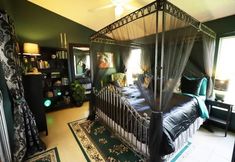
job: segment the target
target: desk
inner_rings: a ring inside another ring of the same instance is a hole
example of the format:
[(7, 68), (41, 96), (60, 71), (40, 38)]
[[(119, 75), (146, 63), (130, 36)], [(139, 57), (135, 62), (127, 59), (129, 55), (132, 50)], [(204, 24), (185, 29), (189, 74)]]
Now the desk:
[(225, 137), (227, 136), (227, 132), (230, 122), (231, 115), (233, 107), (233, 105), (222, 102), (215, 101), (211, 100), (206, 100), (206, 106), (207, 104), (209, 115), (211, 111), (211, 110), (215, 108), (218, 108), (223, 110), (226, 111), (227, 115), (226, 114), (226, 119), (220, 119), (215, 117), (211, 115), (210, 116), (208, 120), (218, 123), (219, 123), (225, 126)]

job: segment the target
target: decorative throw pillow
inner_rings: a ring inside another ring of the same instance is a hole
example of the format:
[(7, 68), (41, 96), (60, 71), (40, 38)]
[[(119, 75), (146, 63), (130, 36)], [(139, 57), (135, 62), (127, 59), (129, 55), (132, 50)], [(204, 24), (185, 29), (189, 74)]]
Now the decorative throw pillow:
[(197, 95), (199, 95), (201, 84), (201, 79), (195, 78), (191, 78), (183, 76), (181, 79), (181, 89), (182, 93), (187, 93)]
[(152, 76), (148, 75), (145, 75), (144, 78), (143, 82), (143, 86), (146, 88), (148, 88), (152, 80)]

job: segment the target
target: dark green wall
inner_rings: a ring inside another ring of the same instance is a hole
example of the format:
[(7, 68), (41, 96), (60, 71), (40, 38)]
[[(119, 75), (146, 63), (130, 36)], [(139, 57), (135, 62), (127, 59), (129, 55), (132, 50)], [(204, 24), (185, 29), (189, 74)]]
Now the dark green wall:
[[(62, 32), (67, 33), (67, 38), (68, 42), (89, 44), (89, 37), (95, 32), (87, 27), (81, 25), (61, 16), (47, 10), (25, 0), (1, 0), (0, 5), (1, 3), (1, 8), (5, 9), (13, 18), (16, 31), (17, 37), (20, 43), (27, 42), (32, 42), (39, 43), (40, 46), (60, 47), (60, 39), (59, 34)], [(13, 10), (9, 9), (12, 8)]]
[(226, 17), (219, 19), (218, 19), (211, 21), (205, 23), (205, 24), (216, 32), (218, 37), (231, 34), (235, 34), (235, 15), (230, 16)]
[(13, 17), (12, 6), (10, 2), (9, 4), (9, 0), (0, 0), (0, 9), (3, 10), (7, 11), (8, 15), (10, 15), (10, 17)]

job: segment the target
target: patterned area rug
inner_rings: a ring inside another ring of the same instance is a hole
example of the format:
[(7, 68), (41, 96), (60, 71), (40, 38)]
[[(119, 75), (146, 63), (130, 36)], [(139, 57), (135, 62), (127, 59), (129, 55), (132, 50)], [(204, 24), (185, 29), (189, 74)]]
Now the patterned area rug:
[(85, 158), (86, 156), (87, 161), (104, 162), (110, 161), (111, 162), (116, 162), (120, 161), (125, 162), (139, 162), (146, 161), (140, 157), (132, 150), (124, 144), (98, 121), (93, 122), (86, 120), (80, 120), (69, 123), (68, 124), (84, 154)]
[(53, 148), (49, 150), (36, 154), (32, 156), (24, 162), (60, 162), (60, 160), (57, 148), (55, 148), (57, 147)]

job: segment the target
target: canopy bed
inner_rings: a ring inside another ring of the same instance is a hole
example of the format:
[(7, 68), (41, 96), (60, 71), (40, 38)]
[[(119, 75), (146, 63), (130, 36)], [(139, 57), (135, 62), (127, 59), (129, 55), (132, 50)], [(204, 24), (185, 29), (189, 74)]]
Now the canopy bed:
[[(204, 103), (205, 98), (212, 96), (212, 78), (214, 55), (215, 39), (216, 35), (213, 31), (192, 17), (169, 2), (164, 0), (159, 0), (153, 2), (142, 8), (118, 20), (97, 32), (91, 38), (91, 43), (92, 81), (95, 87), (100, 90), (93, 97), (90, 110), (90, 114), (95, 114), (125, 142), (148, 160), (153, 161), (169, 160), (177, 150), (179, 150), (201, 125), (204, 119), (208, 117), (208, 113)], [(123, 72), (128, 71), (127, 67), (128, 59), (133, 49), (141, 49), (141, 61), (140, 65), (144, 74), (140, 75), (135, 83), (126, 87), (108, 86), (102, 87), (104, 78), (109, 72), (111, 68), (98, 68), (97, 53), (114, 53), (115, 56), (120, 56), (120, 60), (116, 60), (112, 69), (115, 72)], [(181, 88), (182, 94), (177, 94), (173, 93), (179, 81), (181, 82)]]

